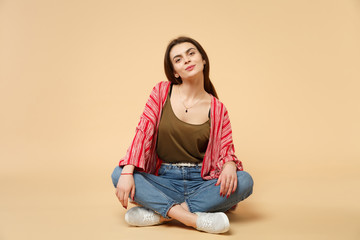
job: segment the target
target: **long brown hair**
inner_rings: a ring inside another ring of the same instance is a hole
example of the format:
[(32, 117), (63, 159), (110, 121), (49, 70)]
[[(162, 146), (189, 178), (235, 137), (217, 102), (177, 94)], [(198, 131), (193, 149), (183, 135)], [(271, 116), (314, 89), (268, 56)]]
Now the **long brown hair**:
[(195, 40), (189, 37), (181, 36), (180, 36), (169, 43), (166, 50), (164, 60), (164, 68), (167, 79), (174, 84), (179, 84), (183, 83), (181, 77), (177, 78), (175, 78), (173, 65), (170, 58), (170, 52), (173, 47), (178, 44), (182, 43), (187, 42), (191, 43), (196, 46), (201, 55), (203, 60), (206, 62), (204, 66), (203, 72), (204, 78), (204, 87), (205, 91), (211, 94), (215, 97), (218, 98), (215, 88), (209, 78), (210, 65), (208, 57), (205, 51), (199, 43)]

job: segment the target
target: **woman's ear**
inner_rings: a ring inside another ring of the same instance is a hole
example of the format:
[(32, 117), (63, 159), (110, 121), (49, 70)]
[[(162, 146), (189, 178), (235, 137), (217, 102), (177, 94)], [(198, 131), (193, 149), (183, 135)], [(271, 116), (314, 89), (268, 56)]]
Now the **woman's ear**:
[(206, 61), (204, 59), (203, 62), (204, 66), (206, 63)]

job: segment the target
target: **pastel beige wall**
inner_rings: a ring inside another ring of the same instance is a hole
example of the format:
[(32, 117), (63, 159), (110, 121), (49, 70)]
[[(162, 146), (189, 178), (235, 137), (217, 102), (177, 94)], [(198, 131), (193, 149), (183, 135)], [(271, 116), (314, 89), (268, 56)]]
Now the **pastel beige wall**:
[[(176, 36), (187, 35), (197, 39), (207, 51), (211, 62), (211, 78), (222, 100), (229, 110), (237, 156), (244, 161), (244, 167), (254, 175), (258, 199), (273, 201), (267, 194), (270, 186), (281, 186), (282, 178), (293, 181), (285, 193), (281, 187), (272, 188), (273, 193), (283, 194), (282, 201), (304, 201), (292, 198), (298, 184), (305, 179), (315, 187), (304, 195), (310, 197), (320, 192), (320, 198), (312, 198), (317, 203), (341, 205), (345, 197), (353, 207), (358, 205), (359, 190), (353, 188), (359, 184), (360, 150), (360, 70), (360, 2), (355, 0), (337, 1), (320, 0), (310, 1), (261, 0), (245, 1), (117, 1), (58, 1), (36, 0), (32, 1), (4, 0), (0, 2), (0, 151), (2, 179), (12, 178), (21, 175), (42, 179), (46, 176), (106, 176), (108, 182), (110, 172), (124, 154), (133, 136), (138, 119), (153, 85), (166, 79), (163, 72), (163, 56), (167, 43)], [(325, 202), (332, 193), (326, 181), (333, 181), (341, 196), (336, 196), (331, 203)], [(353, 181), (354, 186), (336, 186), (337, 178)]]
[(152, 86), (159, 81), (165, 80), (162, 63), (164, 50), (169, 40), (183, 34), (193, 37), (202, 43), (210, 56), (212, 70), (211, 76), (222, 101), (228, 106), (234, 130), (234, 137), (239, 157), (245, 161), (245, 165), (258, 169), (270, 166), (301, 170), (336, 168), (356, 164), (360, 157), (359, 138), (360, 134), (359, 89), (360, 28), (359, 1), (231, 1), (227, 3), (200, 1), (184, 1), (180, 3), (141, 1), (45, 1), (1, 1), (1, 8), (1, 144), (2, 172), (46, 171), (54, 166), (68, 170), (82, 166), (92, 168), (115, 163), (124, 153), (131, 139), (140, 114)]

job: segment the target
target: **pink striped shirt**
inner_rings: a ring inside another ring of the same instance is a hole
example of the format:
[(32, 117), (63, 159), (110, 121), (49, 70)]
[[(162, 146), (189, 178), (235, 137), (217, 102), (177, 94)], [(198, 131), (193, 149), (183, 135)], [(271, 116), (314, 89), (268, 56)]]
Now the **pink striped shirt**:
[[(161, 114), (167, 95), (171, 83), (167, 80), (159, 83), (154, 87), (146, 104), (137, 127), (135, 136), (124, 158), (120, 159), (119, 166), (129, 165), (133, 165), (140, 171), (144, 171), (149, 173), (156, 174), (162, 162), (156, 154), (156, 142)], [(233, 142), (231, 126), (228, 113), (223, 103), (213, 96), (211, 97), (211, 110), (210, 117), (211, 121), (210, 136), (206, 152), (203, 161), (201, 174), (202, 178), (208, 180), (218, 178), (225, 163), (229, 161), (235, 161), (238, 171), (243, 171), (242, 162), (236, 158)]]

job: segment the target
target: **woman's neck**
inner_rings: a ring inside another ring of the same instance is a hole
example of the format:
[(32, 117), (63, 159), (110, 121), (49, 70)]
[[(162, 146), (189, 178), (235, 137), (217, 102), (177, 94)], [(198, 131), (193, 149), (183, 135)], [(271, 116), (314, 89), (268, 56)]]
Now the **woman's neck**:
[(181, 93), (184, 98), (184, 100), (191, 100), (196, 99), (200, 97), (205, 93), (204, 84), (204, 79), (202, 78), (199, 79), (183, 80), (182, 79), (182, 84), (179, 86), (181, 90)]

